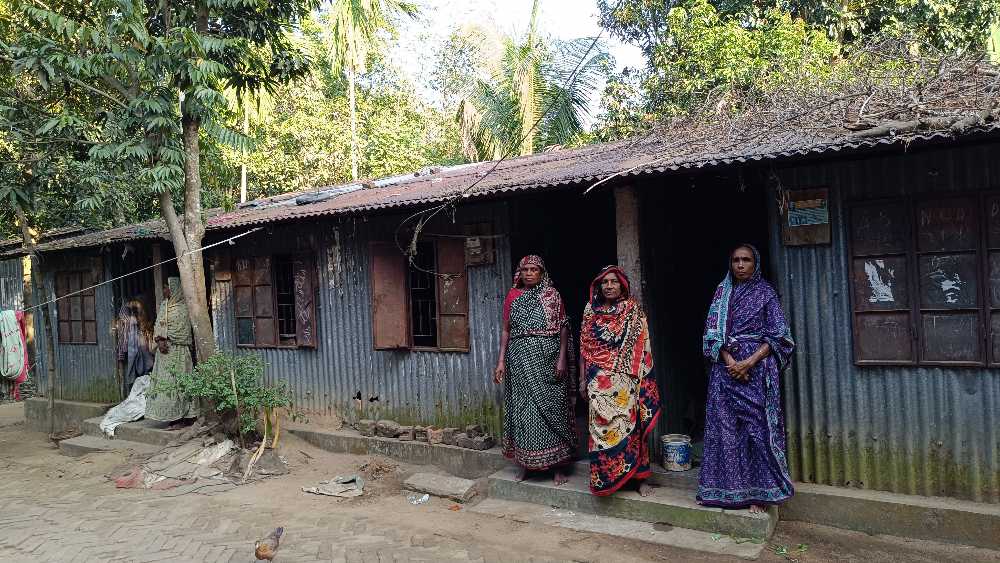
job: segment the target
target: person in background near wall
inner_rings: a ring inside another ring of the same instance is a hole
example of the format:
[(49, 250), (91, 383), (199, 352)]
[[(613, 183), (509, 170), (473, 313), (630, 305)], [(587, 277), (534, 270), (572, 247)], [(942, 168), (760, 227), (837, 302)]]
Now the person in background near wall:
[(112, 335), (115, 341), (116, 371), (116, 381), (122, 401), (127, 395), (124, 374), (127, 362), (127, 343), (128, 333), (133, 322), (132, 314), (127, 302), (123, 302), (121, 306), (118, 314), (112, 326)]
[(783, 415), (780, 400), (779, 374), (787, 365), (795, 346), (776, 291), (762, 278), (759, 252), (752, 245), (741, 245), (731, 253), (729, 271), (716, 290), (707, 318), (702, 350), (711, 363), (703, 460), (700, 472), (697, 499), (701, 504), (732, 509), (749, 507), (751, 512), (763, 512), (766, 505), (777, 504), (791, 497), (793, 489), (787, 466)]
[(154, 363), (153, 340), (153, 326), (147, 316), (143, 302), (138, 299), (132, 299), (128, 304), (130, 319), (126, 341), (126, 364), (124, 372), (124, 396), (128, 396), (132, 386), (137, 378), (150, 373), (153, 369)]
[(156, 345), (156, 352), (154, 365), (150, 379), (153, 391), (147, 400), (146, 417), (157, 421), (174, 423), (167, 429), (176, 429), (190, 423), (198, 414), (197, 405), (194, 401), (174, 393), (167, 393), (156, 390), (157, 382), (174, 380), (176, 373), (190, 372), (193, 368), (191, 351), (192, 339), (192, 330), (179, 277), (170, 277), (163, 293), (164, 301), (161, 305), (154, 327), (153, 337)]
[(589, 301), (585, 309), (581, 331), (580, 390), (583, 399), (589, 401), (590, 490), (594, 494), (600, 496), (610, 495), (631, 480), (636, 481), (641, 496), (649, 496), (654, 491), (645, 481), (651, 474), (647, 435), (655, 428), (660, 414), (660, 395), (653, 372), (653, 361), (646, 317), (639, 303), (631, 297), (629, 279), (617, 265), (604, 268), (591, 284)]
[(569, 356), (569, 323), (560, 294), (552, 285), (542, 259), (534, 254), (521, 259), (514, 277), (514, 284), (504, 302), (500, 355), (494, 374), (494, 382), (504, 384), (505, 402), (502, 446), (504, 455), (522, 467), (520, 479), (524, 479), (529, 471), (538, 471), (555, 468), (554, 484), (561, 485), (567, 481), (566, 472), (559, 468), (574, 458), (578, 442), (571, 401), (571, 362)]

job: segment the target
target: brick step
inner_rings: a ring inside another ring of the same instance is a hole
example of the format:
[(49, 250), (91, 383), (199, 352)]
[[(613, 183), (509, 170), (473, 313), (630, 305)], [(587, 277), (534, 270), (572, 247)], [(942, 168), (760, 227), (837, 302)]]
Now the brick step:
[[(135, 422), (125, 423), (115, 428), (115, 440), (122, 440), (158, 446), (165, 446), (178, 437), (181, 431), (165, 431), (166, 423), (143, 419)], [(100, 428), (101, 416), (84, 420), (81, 429), (84, 435), (99, 437), (104, 437)]]
[(741, 538), (768, 540), (772, 535), (778, 519), (777, 509), (771, 506), (766, 513), (752, 514), (747, 510), (728, 510), (698, 505), (691, 489), (656, 486), (653, 495), (644, 498), (634, 491), (620, 491), (608, 497), (596, 497), (589, 492), (589, 472), (576, 465), (568, 483), (555, 487), (550, 474), (533, 475), (524, 481), (517, 481), (518, 470), (511, 466), (495, 473), (489, 477), (490, 498), (533, 503), (597, 515), (671, 526)]
[(696, 530), (655, 523), (591, 514), (529, 503), (491, 498), (467, 509), (471, 512), (533, 525), (549, 526), (628, 539), (658, 546), (666, 546), (723, 556), (732, 556), (753, 560), (758, 558), (766, 544), (762, 541), (747, 541)]
[(59, 446), (60, 453), (72, 457), (78, 457), (95, 452), (122, 451), (137, 454), (151, 454), (159, 451), (162, 447), (147, 444), (117, 439), (113, 440), (101, 437), (85, 435), (60, 441)]

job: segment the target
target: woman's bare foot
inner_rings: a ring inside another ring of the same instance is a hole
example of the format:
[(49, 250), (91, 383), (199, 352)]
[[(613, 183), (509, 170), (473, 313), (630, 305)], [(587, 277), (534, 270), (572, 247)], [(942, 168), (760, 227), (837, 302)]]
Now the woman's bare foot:
[(565, 473), (557, 469), (554, 473), (554, 486), (560, 486), (568, 482), (569, 478)]
[(766, 511), (765, 507), (758, 505), (751, 505), (749, 509), (750, 513), (756, 514), (758, 513), (762, 513)]
[(528, 474), (528, 470), (524, 468), (520, 468), (518, 474), (516, 478), (516, 481), (520, 482), (525, 480), (526, 479)]
[(641, 497), (647, 497), (653, 494), (654, 490), (652, 486), (645, 482), (641, 482), (638, 487), (638, 492)]

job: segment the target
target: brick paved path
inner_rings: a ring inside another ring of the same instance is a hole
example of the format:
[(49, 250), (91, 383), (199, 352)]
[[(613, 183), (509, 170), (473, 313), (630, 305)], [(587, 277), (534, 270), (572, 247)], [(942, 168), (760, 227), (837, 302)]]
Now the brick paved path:
[[(195, 562), (253, 561), (252, 542), (280, 522), (287, 528), (276, 562), (336, 561), (366, 563), (393, 561), (444, 561), (453, 560), (496, 561), (522, 558), (474, 549), (451, 538), (382, 522), (347, 511), (338, 514), (338, 504), (330, 503), (330, 513), (319, 514), (313, 509), (297, 514), (272, 508), (262, 510), (240, 498), (207, 497), (191, 494), (172, 498), (146, 491), (118, 490), (100, 476), (76, 478), (55, 477), (45, 468), (7, 462), (7, 468), (0, 467), (0, 561), (27, 563), (46, 561), (64, 563), (118, 561), (138, 563), (160, 561)], [(403, 498), (384, 499), (397, 502), (406, 509)], [(524, 556), (522, 560), (549, 561)]]

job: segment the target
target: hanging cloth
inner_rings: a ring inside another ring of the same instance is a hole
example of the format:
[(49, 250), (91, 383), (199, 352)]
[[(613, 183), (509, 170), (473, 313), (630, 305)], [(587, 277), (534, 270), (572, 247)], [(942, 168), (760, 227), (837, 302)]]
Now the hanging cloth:
[(24, 327), (24, 315), (22, 311), (7, 310), (0, 312), (0, 343), (3, 347), (3, 353), (0, 359), (0, 376), (13, 381), (13, 396), (14, 400), (20, 400), (19, 387), (27, 378), (27, 360)]

